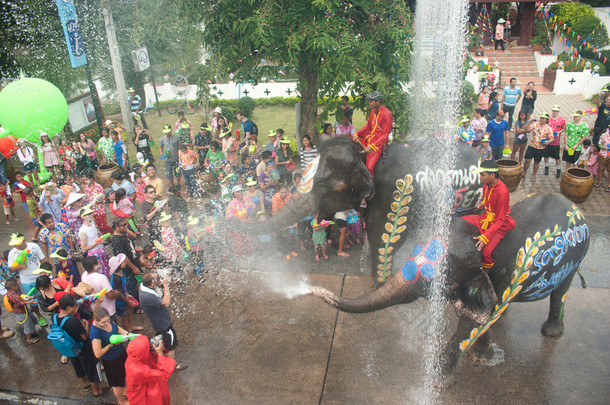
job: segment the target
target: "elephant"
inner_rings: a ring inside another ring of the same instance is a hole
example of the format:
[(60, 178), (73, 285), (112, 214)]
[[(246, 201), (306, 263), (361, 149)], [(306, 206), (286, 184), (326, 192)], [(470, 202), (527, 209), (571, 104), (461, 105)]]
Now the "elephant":
[(447, 239), (431, 234), (428, 239), (411, 247), (406, 243), (394, 256), (394, 262), (403, 264), (400, 272), (392, 276), (389, 281), (368, 295), (354, 299), (343, 298), (319, 286), (311, 287), (311, 293), (339, 310), (354, 313), (371, 312), (399, 304), (405, 304), (428, 296), (433, 278), (443, 271), (446, 278), (445, 298), (455, 306), (460, 316), (457, 328), (441, 356), (442, 376), (444, 383), (452, 383), (454, 369), (463, 353), (468, 353), (473, 359), (485, 361), (493, 355), (488, 329), (495, 323), (511, 302), (526, 302), (540, 300), (550, 295), (550, 311), (541, 331), (544, 336), (555, 338), (561, 337), (564, 331), (563, 316), (568, 289), (589, 246), (590, 232), (583, 215), (569, 200), (557, 193), (544, 193), (523, 199), (512, 207), (511, 214), (517, 224), (516, 229), (509, 231), (493, 252), (495, 263), (488, 276), (481, 268), (481, 253), (476, 249), (473, 239), (479, 232), (477, 228), (458, 217), (451, 218)]

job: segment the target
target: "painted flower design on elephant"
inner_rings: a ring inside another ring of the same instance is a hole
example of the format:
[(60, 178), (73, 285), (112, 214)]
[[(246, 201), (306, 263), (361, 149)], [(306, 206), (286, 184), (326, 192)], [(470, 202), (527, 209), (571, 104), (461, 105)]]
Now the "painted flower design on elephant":
[(435, 236), (428, 241), (424, 248), (419, 244), (416, 245), (413, 252), (401, 270), (401, 274), (406, 283), (416, 282), (420, 275), (430, 280), (434, 275), (436, 271), (437, 264), (443, 260), (446, 254), (447, 250), (446, 244), (444, 240), (437, 236)]

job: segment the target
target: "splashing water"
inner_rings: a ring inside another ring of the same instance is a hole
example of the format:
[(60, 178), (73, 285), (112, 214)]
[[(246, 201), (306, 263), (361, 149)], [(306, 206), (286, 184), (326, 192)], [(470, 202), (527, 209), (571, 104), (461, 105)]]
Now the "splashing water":
[[(414, 83), (412, 102), (409, 109), (411, 128), (417, 129), (417, 133), (410, 134), (409, 138), (439, 138), (443, 144), (448, 144), (456, 127), (460, 101), (460, 87), (463, 76), (462, 67), (466, 34), (467, 0), (447, 0), (440, 6), (437, 0), (418, 0), (415, 16), (416, 34), (411, 70)], [(442, 384), (441, 353), (443, 339), (446, 280), (446, 264), (441, 264), (435, 273), (429, 293), (430, 304), (428, 308), (424, 357), (424, 365), (425, 373), (417, 401), (424, 404), (430, 404), (439, 402), (439, 393), (434, 384)], [(450, 185), (429, 188), (422, 196), (424, 209), (418, 214), (424, 219), (422, 223), (423, 231), (446, 239), (449, 233), (450, 214), (448, 205), (438, 203), (444, 200)], [(451, 147), (444, 149), (431, 147), (419, 157), (418, 166), (422, 169), (434, 162), (434, 167), (439, 170), (448, 170), (456, 167), (456, 147)]]
[(297, 276), (293, 274), (274, 273), (269, 275), (267, 282), (272, 291), (285, 296), (286, 298), (291, 299), (298, 296), (309, 294), (311, 285), (308, 279), (305, 275), (301, 275)]

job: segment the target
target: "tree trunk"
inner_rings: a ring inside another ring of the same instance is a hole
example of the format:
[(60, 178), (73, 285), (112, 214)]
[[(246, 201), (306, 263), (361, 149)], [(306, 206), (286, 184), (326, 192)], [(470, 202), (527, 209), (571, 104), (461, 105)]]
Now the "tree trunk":
[(301, 128), (300, 126), (301, 137), (306, 134), (310, 135), (315, 144), (318, 135), (315, 126), (317, 119), (317, 109), (318, 87), (319, 67), (317, 64), (317, 58), (311, 58), (307, 55), (302, 57), (300, 64), (300, 70), (299, 74), (301, 98)]

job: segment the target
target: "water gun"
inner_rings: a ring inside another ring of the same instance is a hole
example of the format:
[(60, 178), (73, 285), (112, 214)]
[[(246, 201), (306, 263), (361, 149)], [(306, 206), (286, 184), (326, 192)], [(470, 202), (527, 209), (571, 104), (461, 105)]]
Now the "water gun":
[(598, 110), (597, 108), (591, 108), (586, 110), (583, 112), (586, 114), (597, 114)]
[(154, 204), (154, 208), (158, 208), (161, 209), (166, 203), (166, 201), (164, 200), (156, 200)]
[(182, 163), (180, 163), (178, 167), (176, 167), (175, 171), (178, 175), (181, 172), (183, 164), (182, 166)]
[(86, 301), (88, 301), (93, 302), (102, 297), (106, 294), (107, 290), (106, 287), (99, 292), (100, 293), (87, 295), (86, 296), (78, 300), (77, 299), (77, 304), (80, 304)]
[(101, 243), (106, 239), (110, 237), (112, 235), (109, 233), (107, 233), (95, 239), (94, 244), (96, 244), (96, 245)]
[(30, 249), (28, 249), (21, 251), (21, 252), (16, 258), (12, 265), (12, 267), (17, 267), (17, 266), (25, 264), (28, 260), (32, 254)]
[(334, 225), (334, 223), (333, 221), (323, 220), (319, 223), (314, 223), (314, 226), (320, 226), (325, 228), (329, 226), (330, 225)]
[(36, 302), (38, 301), (35, 299), (33, 299), (33, 296), (36, 290), (36, 287), (32, 287), (32, 289), (26, 294), (21, 294), (21, 299), (24, 301), (28, 301), (32, 300)]
[(19, 189), (23, 190), (27, 187), (26, 186), (20, 183), (16, 182), (14, 182), (14, 186), (19, 188)]
[(112, 344), (118, 344), (125, 343), (141, 335), (139, 334), (135, 334), (129, 333), (131, 334), (124, 335), (118, 334), (114, 334), (110, 336), (109, 341)]

